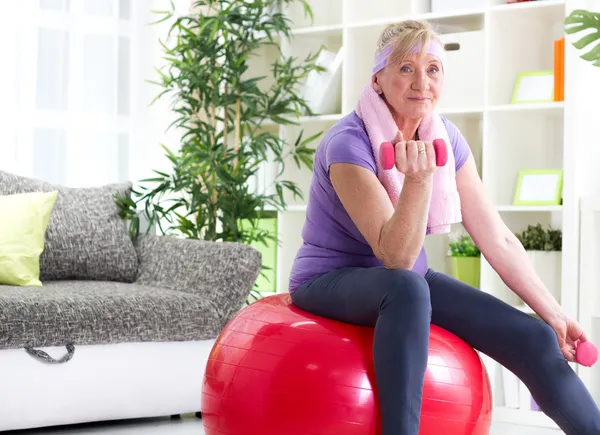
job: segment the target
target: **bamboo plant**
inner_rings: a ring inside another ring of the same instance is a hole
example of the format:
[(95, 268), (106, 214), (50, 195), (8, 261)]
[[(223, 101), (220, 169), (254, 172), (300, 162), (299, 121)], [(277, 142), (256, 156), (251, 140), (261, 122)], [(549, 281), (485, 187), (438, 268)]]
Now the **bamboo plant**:
[[(301, 199), (304, 194), (295, 183), (283, 178), (286, 163), (292, 161), (298, 166), (312, 169), (314, 149), (309, 146), (318, 136), (306, 137), (301, 130), (296, 139), (286, 140), (278, 134), (278, 126), (296, 124), (300, 114), (314, 114), (301, 95), (301, 86), (310, 72), (324, 70), (316, 62), (321, 46), (303, 59), (283, 56), (280, 45), (283, 38), (291, 39), (291, 21), (279, 10), (293, 3), (301, 3), (306, 14), (312, 19), (312, 12), (305, 0), (200, 0), (193, 3), (190, 14), (177, 17), (173, 3), (171, 10), (156, 12), (162, 16), (156, 23), (171, 22), (166, 40), (160, 42), (167, 62), (165, 68), (157, 70), (158, 80), (152, 82), (161, 89), (155, 100), (169, 96), (176, 119), (167, 127), (179, 129), (181, 140), (173, 150), (162, 145), (173, 169), (168, 172), (154, 171), (156, 176), (142, 180), (134, 188), (131, 198), (117, 198), (123, 218), (130, 221), (130, 234), (135, 239), (140, 233), (140, 217), (162, 234), (175, 234), (194, 239), (248, 243), (276, 241), (276, 235), (258, 230), (257, 223), (265, 210), (284, 210), (286, 206), (285, 191)], [(255, 191), (250, 182), (265, 163), (278, 169), (269, 191)], [(253, 62), (268, 62), (257, 55), (266, 47), (275, 49), (279, 56), (270, 65), (269, 73), (263, 76), (251, 75), (250, 68)]]

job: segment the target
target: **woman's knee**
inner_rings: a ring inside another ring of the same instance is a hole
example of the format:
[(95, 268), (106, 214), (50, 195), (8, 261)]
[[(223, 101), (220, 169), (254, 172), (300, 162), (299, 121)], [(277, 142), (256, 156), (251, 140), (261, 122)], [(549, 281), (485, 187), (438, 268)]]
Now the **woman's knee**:
[(558, 342), (557, 336), (553, 328), (545, 322), (538, 319), (532, 318), (528, 325), (524, 326), (524, 330), (519, 333), (525, 338), (521, 341), (524, 347), (523, 352), (527, 355), (534, 357), (541, 357), (542, 359), (546, 359), (549, 353), (554, 353), (557, 355), (562, 355)]
[(392, 269), (382, 269), (381, 276), (378, 280), (381, 293), (381, 307), (396, 307), (418, 309), (423, 308), (430, 312), (431, 310), (431, 303), (429, 286), (426, 280), (420, 275), (410, 270)]

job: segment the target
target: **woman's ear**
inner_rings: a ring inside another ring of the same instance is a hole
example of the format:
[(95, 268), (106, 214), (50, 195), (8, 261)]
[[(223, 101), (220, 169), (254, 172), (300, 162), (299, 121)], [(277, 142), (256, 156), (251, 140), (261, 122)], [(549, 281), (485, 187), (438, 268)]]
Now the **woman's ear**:
[(378, 79), (376, 75), (373, 75), (372, 78), (372, 86), (376, 93), (378, 94), (382, 94), (382, 89), (378, 82)]

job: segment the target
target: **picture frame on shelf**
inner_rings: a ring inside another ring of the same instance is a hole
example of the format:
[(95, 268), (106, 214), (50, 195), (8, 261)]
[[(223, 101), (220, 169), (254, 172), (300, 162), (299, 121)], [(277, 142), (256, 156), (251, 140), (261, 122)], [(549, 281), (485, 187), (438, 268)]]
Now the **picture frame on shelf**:
[(531, 71), (518, 73), (515, 83), (511, 100), (511, 104), (520, 104), (535, 103), (554, 102), (554, 70), (540, 70), (538, 71)]
[(562, 201), (563, 179), (563, 169), (529, 169), (527, 170), (520, 170), (518, 174), (513, 202), (513, 205), (526, 205), (531, 206), (554, 205), (561, 205)]

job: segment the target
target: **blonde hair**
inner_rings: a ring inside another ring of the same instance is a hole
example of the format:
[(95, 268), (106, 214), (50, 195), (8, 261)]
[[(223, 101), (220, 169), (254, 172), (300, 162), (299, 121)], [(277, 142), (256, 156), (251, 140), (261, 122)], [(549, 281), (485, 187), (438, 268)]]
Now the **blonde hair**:
[(398, 23), (390, 24), (383, 30), (378, 39), (375, 56), (377, 55), (389, 46), (392, 46), (392, 50), (388, 58), (388, 64), (397, 64), (403, 61), (411, 50), (415, 47), (421, 46), (421, 56), (425, 54), (429, 46), (430, 42), (434, 40), (443, 45), (439, 36), (427, 21), (405, 20)]

